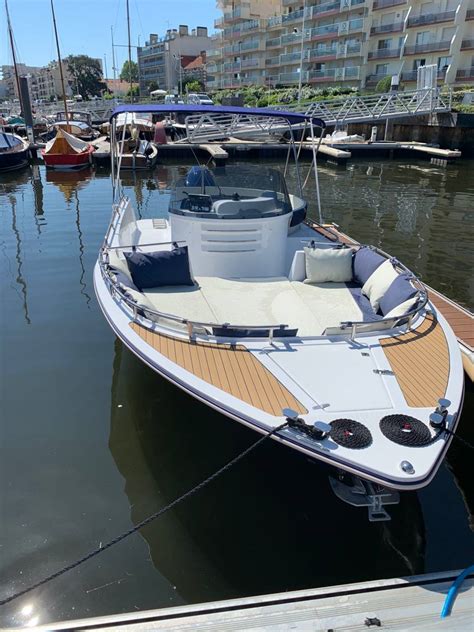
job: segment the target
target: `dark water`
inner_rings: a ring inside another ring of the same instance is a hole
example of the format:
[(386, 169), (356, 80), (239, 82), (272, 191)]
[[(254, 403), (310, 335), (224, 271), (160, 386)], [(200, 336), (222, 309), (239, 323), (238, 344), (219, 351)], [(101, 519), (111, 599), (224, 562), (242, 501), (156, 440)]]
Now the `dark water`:
[[(111, 186), (106, 173), (47, 174), (42, 166), (0, 177), (1, 345), (0, 496), (0, 598), (27, 586), (125, 530), (189, 488), (257, 438), (254, 434), (189, 398), (149, 370), (115, 340), (95, 301), (91, 272), (110, 216)], [(433, 483), (421, 492), (402, 495), (400, 506), (391, 508), (392, 522), (369, 524), (364, 511), (350, 508), (333, 497), (323, 468), (276, 444), (265, 445), (204, 491), (142, 531), (77, 569), (0, 610), (0, 626), (16, 626), (103, 614), (464, 567), (473, 561), (472, 517), (473, 499), (472, 452), (455, 442)], [(334, 221), (358, 240), (374, 243), (399, 257), (429, 283), (468, 307), (473, 305), (474, 162), (466, 162), (443, 169), (421, 162), (357, 162), (345, 169), (322, 164), (320, 176), (325, 219)], [(124, 185), (144, 216), (167, 206), (165, 187), (180, 169), (160, 166), (152, 175), (130, 177)], [(469, 385), (459, 433), (472, 442), (473, 389)], [(313, 201), (312, 179), (306, 194)]]

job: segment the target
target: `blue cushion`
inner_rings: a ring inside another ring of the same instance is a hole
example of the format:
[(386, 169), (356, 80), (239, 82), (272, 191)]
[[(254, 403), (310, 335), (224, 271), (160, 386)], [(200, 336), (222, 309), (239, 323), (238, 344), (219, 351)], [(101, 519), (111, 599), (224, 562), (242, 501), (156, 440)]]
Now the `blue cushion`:
[(183, 246), (170, 251), (144, 252), (125, 252), (124, 254), (134, 283), (139, 290), (163, 286), (194, 285), (190, 272), (188, 250), (187, 246)]
[(367, 280), (372, 274), (386, 259), (366, 246), (363, 246), (355, 253), (353, 261), (353, 280), (363, 286)]
[(373, 309), (369, 299), (361, 293), (361, 287), (353, 283), (351, 284), (346, 284), (352, 296), (362, 313), (362, 320), (365, 322), (372, 322), (383, 319), (381, 318), (383, 317), (375, 313)]
[(417, 290), (412, 285), (409, 280), (409, 276), (406, 274), (401, 274), (393, 281), (385, 293), (385, 295), (381, 298), (379, 308), (382, 314), (386, 315), (393, 309), (402, 303), (412, 298), (417, 294)]
[[(213, 327), (212, 330), (213, 335), (221, 337), (268, 337), (270, 333), (268, 329), (250, 330), (220, 326), (218, 327)], [(275, 338), (288, 337), (297, 337), (298, 328), (289, 329), (287, 328), (279, 328), (274, 330), (273, 334)]]

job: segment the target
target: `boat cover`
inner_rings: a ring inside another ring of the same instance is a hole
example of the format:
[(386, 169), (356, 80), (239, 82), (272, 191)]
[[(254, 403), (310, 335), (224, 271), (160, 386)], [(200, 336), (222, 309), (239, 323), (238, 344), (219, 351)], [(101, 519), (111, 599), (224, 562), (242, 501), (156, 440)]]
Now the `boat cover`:
[(18, 136), (10, 133), (2, 132), (0, 134), (0, 151), (6, 151), (13, 148), (23, 144), (23, 140)]
[[(81, 140), (64, 131), (63, 129), (59, 128), (55, 137), (47, 143), (44, 152), (46, 154), (64, 153), (77, 154), (85, 152), (89, 149), (89, 143)], [(66, 142), (68, 151), (64, 151), (64, 144)]]

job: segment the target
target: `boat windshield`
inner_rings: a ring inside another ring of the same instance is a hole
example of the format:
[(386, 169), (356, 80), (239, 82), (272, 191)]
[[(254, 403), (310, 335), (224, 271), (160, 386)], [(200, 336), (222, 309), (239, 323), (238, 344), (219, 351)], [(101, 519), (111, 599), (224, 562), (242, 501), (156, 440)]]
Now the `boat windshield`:
[[(201, 198), (208, 197), (210, 205), (219, 200), (242, 200), (259, 198), (263, 199), (270, 198), (277, 202), (278, 214), (289, 212), (292, 208), (285, 180), (279, 169), (252, 164), (254, 165), (233, 165), (211, 169), (199, 166), (191, 167), (185, 176), (178, 179), (173, 186), (173, 192), (170, 203), (170, 211), (179, 212), (183, 210), (194, 210), (189, 208), (189, 197), (194, 198), (196, 193)], [(183, 205), (183, 199), (187, 200)]]
[[(86, 112), (68, 111), (68, 121), (75, 121), (89, 123), (90, 119), (90, 115)], [(66, 121), (66, 115), (64, 111), (56, 113), (56, 121)]]

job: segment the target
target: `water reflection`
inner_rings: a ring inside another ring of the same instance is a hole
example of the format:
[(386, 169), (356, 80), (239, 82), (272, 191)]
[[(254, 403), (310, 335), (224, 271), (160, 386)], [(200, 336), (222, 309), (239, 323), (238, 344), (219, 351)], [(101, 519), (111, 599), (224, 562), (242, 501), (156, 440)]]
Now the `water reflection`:
[(17, 271), (15, 280), (20, 291), (19, 295), (21, 300), (24, 318), (27, 324), (31, 326), (31, 320), (29, 314), (28, 303), (27, 284), (23, 275), (23, 264), (22, 241), (21, 234), (17, 222), (17, 198), (12, 192), (8, 196), (11, 209), (11, 225), (15, 240), (16, 247), (15, 254), (16, 267)]
[[(324, 469), (287, 449), (272, 443), (264, 446), (208, 488), (142, 530), (141, 534), (147, 540), (155, 568), (172, 583), (185, 601), (191, 602), (337, 583), (343, 575), (346, 581), (421, 573), (424, 569), (425, 528), (417, 494), (404, 494), (399, 506), (390, 508), (392, 522), (382, 524), (368, 523), (365, 511), (346, 506), (332, 495)], [(116, 464), (124, 478), (133, 523), (137, 523), (197, 483), (256, 439), (254, 434), (183, 394), (137, 360), (120, 342), (116, 340), (113, 374), (109, 447)]]
[(86, 272), (84, 264), (84, 253), (85, 249), (80, 220), (80, 201), (78, 191), (93, 178), (93, 174), (91, 169), (89, 168), (77, 171), (64, 171), (46, 170), (46, 181), (55, 185), (63, 193), (68, 209), (74, 200), (75, 214), (75, 223), (77, 231), (79, 250), (79, 256), (80, 276), (79, 280), (80, 288), (80, 293), (85, 297), (88, 308), (91, 301), (91, 297), (87, 291), (87, 283), (85, 282)]

